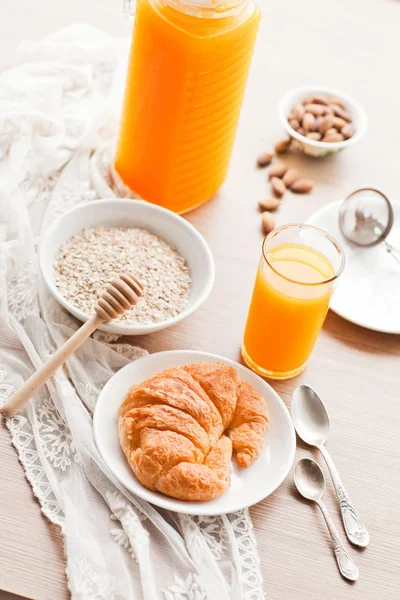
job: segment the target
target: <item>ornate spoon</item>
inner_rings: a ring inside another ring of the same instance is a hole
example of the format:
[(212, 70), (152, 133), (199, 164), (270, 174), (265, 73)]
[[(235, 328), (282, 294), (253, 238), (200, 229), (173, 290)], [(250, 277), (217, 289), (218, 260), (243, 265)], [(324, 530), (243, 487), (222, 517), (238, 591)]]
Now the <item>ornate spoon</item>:
[(339, 570), (343, 577), (352, 581), (357, 580), (359, 575), (358, 568), (343, 545), (340, 539), (337, 531), (329, 514), (322, 501), (322, 497), (325, 490), (325, 480), (321, 469), (317, 463), (311, 459), (303, 458), (296, 465), (294, 473), (294, 478), (295, 484), (300, 494), (305, 498), (317, 503), (323, 515), (331, 537)]
[(363, 522), (346, 492), (333, 461), (324, 445), (329, 435), (329, 418), (325, 406), (320, 398), (312, 388), (306, 385), (300, 385), (294, 392), (291, 405), (293, 422), (297, 433), (302, 440), (309, 445), (317, 447), (321, 452), (328, 466), (339, 502), (342, 517), (347, 537), (354, 544), (361, 547), (367, 546), (369, 542), (369, 535)]

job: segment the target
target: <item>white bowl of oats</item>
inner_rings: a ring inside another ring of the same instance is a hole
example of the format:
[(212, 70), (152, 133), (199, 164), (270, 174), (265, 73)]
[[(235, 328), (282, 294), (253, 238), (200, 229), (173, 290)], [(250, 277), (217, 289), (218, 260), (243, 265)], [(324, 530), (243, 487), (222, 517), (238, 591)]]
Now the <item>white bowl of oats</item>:
[(141, 281), (146, 290), (136, 306), (111, 323), (102, 325), (98, 328), (109, 333), (124, 335), (140, 335), (155, 332), (175, 324), (193, 313), (204, 301), (211, 291), (214, 280), (214, 262), (212, 254), (206, 242), (199, 232), (184, 218), (164, 208), (139, 200), (110, 199), (91, 201), (77, 206), (54, 221), (44, 235), (39, 252), (40, 269), (46, 284), (56, 300), (78, 319), (84, 322), (93, 314), (94, 305), (111, 279), (120, 273), (130, 273)]

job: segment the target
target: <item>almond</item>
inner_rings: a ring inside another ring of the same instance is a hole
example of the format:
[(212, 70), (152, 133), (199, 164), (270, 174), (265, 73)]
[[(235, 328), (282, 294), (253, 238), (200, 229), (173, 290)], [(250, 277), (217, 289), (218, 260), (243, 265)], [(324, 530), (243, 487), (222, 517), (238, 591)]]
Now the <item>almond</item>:
[(293, 129), (297, 131), (300, 127), (300, 124), (298, 120), (294, 118), (289, 120), (289, 123), (292, 128)]
[(302, 127), (300, 127), (297, 131), (299, 134), (305, 136), (306, 132), (304, 128)]
[(339, 98), (335, 97), (330, 97), (329, 100), (329, 104), (334, 104), (339, 106), (340, 107), (344, 108), (344, 104), (343, 103)]
[(262, 212), (267, 211), (272, 211), (276, 210), (279, 206), (280, 204), (280, 200), (276, 198), (271, 197), (266, 199), (261, 200), (258, 204), (259, 208)]
[(314, 182), (310, 179), (299, 179), (293, 183), (291, 187), (291, 191), (297, 193), (308, 193), (312, 190), (314, 186)]
[(333, 127), (334, 121), (334, 117), (331, 115), (326, 115), (322, 120), (318, 128), (318, 131), (322, 134), (323, 134), (329, 129)]
[(277, 177), (272, 177), (271, 182), (271, 187), (275, 197), (282, 198), (286, 190), (286, 186), (285, 185), (281, 179)]
[(315, 130), (318, 131), (321, 125), (321, 124), (325, 118), (324, 116), (318, 116), (315, 121)]
[(294, 106), (292, 113), (294, 117), (295, 118), (300, 122), (301, 122), (304, 116), (305, 112), (304, 106), (301, 104), (299, 103)]
[(307, 133), (306, 137), (315, 141), (320, 141), (322, 137), (321, 133), (317, 132), (309, 132), (311, 133)]
[(330, 128), (324, 132), (324, 136), (335, 135), (340, 132), (334, 127)]
[(333, 125), (336, 129), (340, 131), (346, 124), (347, 123), (344, 119), (335, 116), (334, 119)]
[(329, 101), (328, 96), (320, 94), (322, 95), (319, 95), (313, 96), (308, 99), (306, 103), (317, 104), (324, 105), (328, 105), (329, 103)]
[(262, 225), (263, 229), (266, 234), (270, 233), (275, 227), (276, 223), (275, 219), (271, 213), (267, 211), (264, 211), (262, 215)]
[(341, 129), (341, 133), (345, 139), (348, 139), (354, 135), (355, 131), (354, 125), (352, 123), (348, 123)]
[(298, 180), (301, 176), (299, 171), (297, 169), (293, 168), (289, 168), (287, 172), (285, 174), (283, 178), (283, 182), (287, 188), (290, 188), (294, 182)]
[(348, 122), (352, 121), (351, 115), (345, 110), (339, 106), (335, 104), (330, 104), (329, 106), (333, 111), (335, 115), (336, 116), (341, 118)]
[(281, 140), (275, 144), (274, 149), (276, 153), (285, 153), (287, 152), (289, 148), (291, 143), (291, 139), (287, 139)]
[(271, 162), (272, 160), (273, 155), (271, 153), (265, 152), (258, 157), (257, 162), (257, 166), (261, 168), (267, 167)]
[(315, 126), (315, 117), (313, 114), (309, 113), (306, 112), (303, 118), (302, 123), (302, 127), (307, 131), (313, 131)]
[(314, 115), (315, 116), (320, 116), (324, 114), (326, 110), (325, 107), (319, 104), (305, 104), (304, 108), (305, 108), (306, 113), (310, 113)]
[(322, 140), (322, 142), (329, 143), (335, 143), (340, 142), (344, 140), (344, 136), (340, 133), (336, 133), (336, 134), (325, 135)]
[(269, 171), (268, 176), (270, 180), (274, 177), (282, 178), (288, 169), (287, 165), (281, 161), (277, 161), (277, 162), (273, 164)]

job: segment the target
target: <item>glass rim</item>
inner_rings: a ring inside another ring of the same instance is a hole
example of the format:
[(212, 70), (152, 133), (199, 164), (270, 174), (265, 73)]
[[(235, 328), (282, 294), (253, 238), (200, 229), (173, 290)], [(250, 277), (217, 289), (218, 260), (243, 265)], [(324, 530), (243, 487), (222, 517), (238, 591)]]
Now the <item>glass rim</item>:
[[(288, 282), (303, 286), (314, 287), (331, 283), (339, 277), (343, 271), (345, 264), (345, 254), (339, 242), (330, 234), (324, 230), (318, 227), (304, 223), (290, 223), (292, 224), (287, 224), (275, 229), (264, 238), (262, 245), (262, 257), (272, 271), (280, 277)], [(340, 265), (333, 276), (320, 282), (303, 282), (292, 279), (284, 275), (277, 270), (275, 268), (268, 259), (266, 249), (266, 243), (276, 236), (276, 235), (285, 230), (290, 228), (294, 228), (312, 230), (321, 234), (331, 242), (338, 252), (341, 259)]]

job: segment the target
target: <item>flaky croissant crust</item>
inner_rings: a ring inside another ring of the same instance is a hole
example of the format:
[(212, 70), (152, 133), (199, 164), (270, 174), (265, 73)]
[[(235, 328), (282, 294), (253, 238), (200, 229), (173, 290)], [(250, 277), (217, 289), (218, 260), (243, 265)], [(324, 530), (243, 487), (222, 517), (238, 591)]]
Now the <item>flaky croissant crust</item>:
[(259, 456), (268, 426), (268, 416), (265, 402), (256, 389), (238, 376), (235, 369), (222, 363), (199, 363), (165, 370), (132, 387), (120, 408), (118, 422), (120, 443), (130, 465), (139, 481), (147, 488), (183, 500), (210, 500), (222, 494), (230, 485), (230, 466), (233, 449), (240, 467), (247, 467)]

